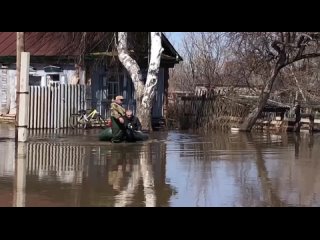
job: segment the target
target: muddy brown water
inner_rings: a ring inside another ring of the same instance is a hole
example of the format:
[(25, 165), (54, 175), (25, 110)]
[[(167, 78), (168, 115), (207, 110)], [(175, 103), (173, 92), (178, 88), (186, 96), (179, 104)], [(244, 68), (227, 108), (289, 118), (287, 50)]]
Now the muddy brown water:
[(228, 207), (257, 206), (320, 206), (320, 135), (305, 133), (296, 134), (232, 133), (219, 132), (202, 134), (178, 131), (154, 132), (146, 142), (113, 144), (98, 141), (99, 130), (82, 130), (30, 131), (29, 143), (16, 144), (14, 140), (14, 127), (7, 125), (0, 125), (0, 206), (41, 206), (56, 207), (61, 206), (82, 207), (146, 207), (199, 207), (224, 206)]

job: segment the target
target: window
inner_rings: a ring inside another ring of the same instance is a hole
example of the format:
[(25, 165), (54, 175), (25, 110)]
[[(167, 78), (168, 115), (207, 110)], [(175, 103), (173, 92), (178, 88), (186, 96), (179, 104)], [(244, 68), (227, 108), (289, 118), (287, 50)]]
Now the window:
[(46, 81), (48, 86), (52, 86), (56, 87), (59, 83), (60, 85), (60, 75), (58, 74), (47, 74), (46, 77)]
[(114, 72), (109, 73), (108, 83), (107, 91), (108, 89), (108, 100), (109, 100), (116, 99), (114, 98), (118, 95), (121, 95), (120, 91), (120, 87), (123, 80), (123, 74), (115, 72)]
[(119, 82), (113, 78), (110, 78), (108, 84), (108, 99), (110, 100), (115, 99), (116, 96), (119, 95)]
[(32, 86), (40, 86), (41, 84), (41, 76), (39, 76), (29, 75), (29, 85)]
[(47, 80), (50, 81), (59, 82), (60, 80), (60, 75), (58, 74), (47, 74), (46, 77)]

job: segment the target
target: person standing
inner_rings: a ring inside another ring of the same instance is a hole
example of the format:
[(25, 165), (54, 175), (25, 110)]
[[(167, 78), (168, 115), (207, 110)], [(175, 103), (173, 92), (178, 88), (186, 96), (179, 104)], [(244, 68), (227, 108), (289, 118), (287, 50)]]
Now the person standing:
[(113, 102), (111, 104), (111, 111), (112, 131), (112, 137), (111, 141), (114, 143), (118, 143), (122, 142), (125, 138), (126, 132), (125, 134), (126, 129), (125, 124), (125, 110), (122, 105), (124, 100), (123, 96), (117, 96)]
[(300, 120), (301, 122), (301, 107), (298, 101), (297, 102), (296, 100), (294, 109), (295, 113), (295, 121), (293, 131), (296, 132), (300, 132), (301, 125)]

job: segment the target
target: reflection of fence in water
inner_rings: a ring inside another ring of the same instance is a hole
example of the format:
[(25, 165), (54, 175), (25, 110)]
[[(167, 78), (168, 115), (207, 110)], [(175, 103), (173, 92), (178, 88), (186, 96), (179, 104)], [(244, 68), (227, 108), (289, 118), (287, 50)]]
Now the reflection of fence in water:
[(32, 174), (40, 176), (51, 176), (54, 171), (55, 173), (54, 175), (62, 178), (61, 180), (68, 182), (72, 181), (74, 177), (78, 177), (82, 175), (84, 168), (84, 156), (85, 150), (83, 146), (77, 146), (57, 144), (39, 143), (28, 143), (27, 159), (27, 163), (26, 165), (28, 174)]
[(67, 128), (69, 129), (30, 129), (28, 132), (29, 139), (30, 138), (42, 139), (41, 138), (49, 137), (56, 138), (58, 134), (59, 135), (63, 136), (66, 135), (69, 137), (74, 135), (75, 136), (84, 135), (84, 133), (83, 129), (73, 129)]

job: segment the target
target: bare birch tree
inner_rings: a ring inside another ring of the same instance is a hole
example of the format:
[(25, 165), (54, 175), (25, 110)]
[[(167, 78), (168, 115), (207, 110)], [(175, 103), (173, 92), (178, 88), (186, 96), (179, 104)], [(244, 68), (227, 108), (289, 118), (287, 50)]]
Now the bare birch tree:
[(118, 40), (117, 47), (119, 59), (130, 75), (134, 85), (135, 90), (135, 94), (137, 105), (137, 115), (142, 123), (142, 128), (146, 130), (152, 130), (152, 124), (151, 120), (152, 106), (155, 95), (156, 88), (158, 81), (158, 76), (160, 65), (161, 59), (161, 55), (163, 51), (161, 40), (162, 32), (151, 32), (150, 60), (149, 65), (147, 78), (144, 84), (142, 77), (141, 70), (137, 62), (129, 53), (127, 44), (128, 44), (128, 32), (118, 32)]

